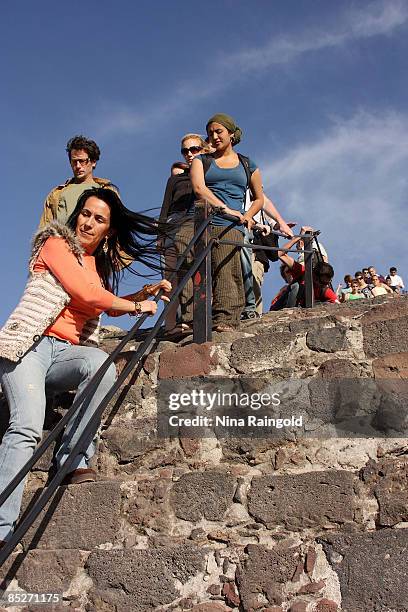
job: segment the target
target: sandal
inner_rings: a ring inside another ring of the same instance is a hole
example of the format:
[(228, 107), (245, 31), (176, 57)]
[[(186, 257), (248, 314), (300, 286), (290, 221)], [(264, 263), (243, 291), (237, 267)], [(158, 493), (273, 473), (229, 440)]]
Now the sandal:
[(220, 325), (216, 325), (213, 329), (213, 331), (221, 333), (226, 332), (234, 332), (235, 330), (233, 327), (227, 324), (218, 324)]

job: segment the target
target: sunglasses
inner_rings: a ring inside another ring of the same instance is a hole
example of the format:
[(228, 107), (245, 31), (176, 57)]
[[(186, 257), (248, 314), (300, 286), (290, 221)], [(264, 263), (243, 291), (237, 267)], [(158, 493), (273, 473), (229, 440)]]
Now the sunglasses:
[(80, 166), (84, 166), (88, 164), (90, 162), (90, 158), (89, 157), (84, 159), (80, 158), (76, 159), (70, 159), (71, 165), (75, 166), (76, 164), (80, 164)]
[(202, 147), (198, 146), (192, 146), (190, 147), (185, 147), (181, 149), (181, 154), (183, 155), (187, 155), (190, 151), (192, 154), (196, 154), (199, 153), (202, 149)]

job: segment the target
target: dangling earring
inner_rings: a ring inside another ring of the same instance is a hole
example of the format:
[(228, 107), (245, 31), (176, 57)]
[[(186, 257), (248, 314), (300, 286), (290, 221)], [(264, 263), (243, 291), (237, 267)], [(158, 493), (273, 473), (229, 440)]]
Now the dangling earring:
[(108, 240), (107, 236), (105, 236), (104, 243), (102, 248), (104, 253), (107, 254), (109, 249)]
[(234, 135), (231, 135), (230, 140), (231, 140), (231, 144), (234, 145), (235, 139)]

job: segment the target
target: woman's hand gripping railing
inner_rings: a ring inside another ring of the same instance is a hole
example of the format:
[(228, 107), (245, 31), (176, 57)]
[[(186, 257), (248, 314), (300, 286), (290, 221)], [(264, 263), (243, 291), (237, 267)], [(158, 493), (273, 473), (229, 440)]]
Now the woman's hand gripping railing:
[[(196, 260), (174, 291), (170, 295), (170, 299), (157, 319), (156, 323), (123, 370), (109, 392), (98, 406), (78, 441), (71, 451), (67, 459), (37, 499), (35, 503), (17, 527), (11, 538), (0, 551), (0, 566), (1, 566), (25, 534), (69, 471), (78, 453), (84, 445), (86, 439), (96, 427), (107, 405), (113, 396), (120, 388), (128, 376), (148, 349), (152, 341), (156, 336), (162, 322), (166, 315), (167, 309), (178, 297), (187, 282), (195, 273), (203, 260), (211, 250), (212, 241), (210, 241), (206, 248)], [(37, 462), (60, 433), (68, 421), (85, 402), (89, 401), (110, 365), (136, 333), (149, 315), (143, 314), (94, 375), (85, 389), (75, 400), (70, 408), (48, 436), (38, 447), (31, 458), (7, 486), (0, 495), (0, 506), (4, 503), (11, 493)], [(198, 232), (192, 239), (177, 263), (176, 270), (182, 265), (183, 259), (194, 245), (200, 234), (208, 225), (209, 221), (204, 223), (198, 228)], [(161, 290), (153, 300), (158, 301), (163, 293)]]

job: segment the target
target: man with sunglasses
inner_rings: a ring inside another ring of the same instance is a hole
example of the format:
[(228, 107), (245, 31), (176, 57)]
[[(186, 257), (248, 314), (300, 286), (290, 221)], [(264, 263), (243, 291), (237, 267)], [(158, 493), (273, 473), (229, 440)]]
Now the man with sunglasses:
[(94, 176), (93, 172), (100, 157), (100, 150), (97, 144), (93, 141), (81, 135), (72, 137), (68, 142), (66, 149), (73, 174), (73, 177), (69, 179), (64, 183), (57, 186), (49, 193), (45, 201), (43, 211), (40, 222), (40, 228), (44, 226), (51, 221), (56, 220), (65, 223), (68, 218), (73, 211), (79, 198), (85, 190), (95, 187), (103, 187), (111, 189), (118, 193), (117, 187), (108, 179), (99, 178)]

